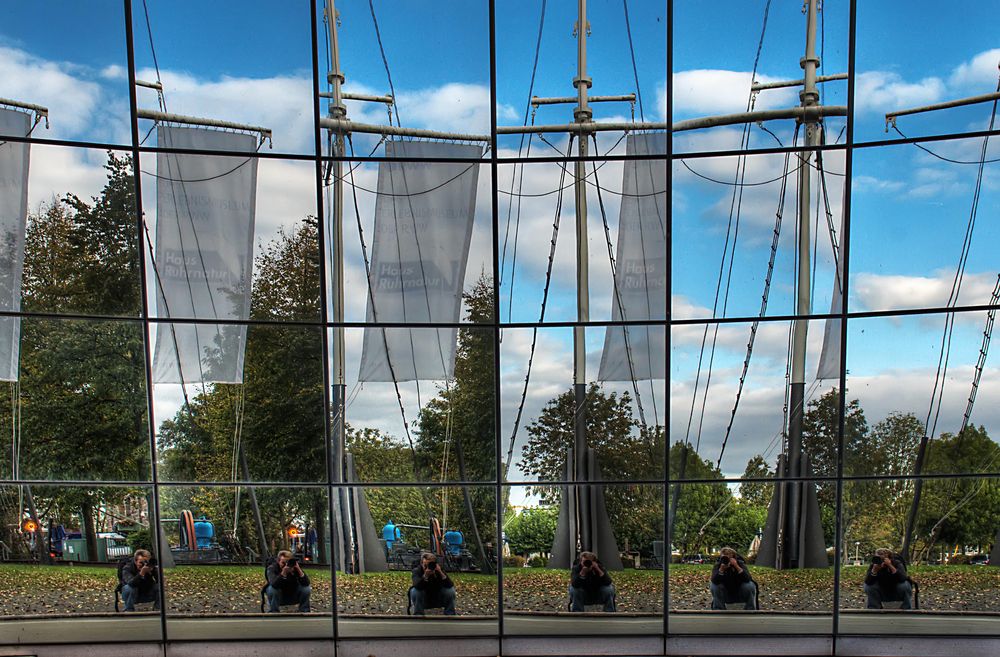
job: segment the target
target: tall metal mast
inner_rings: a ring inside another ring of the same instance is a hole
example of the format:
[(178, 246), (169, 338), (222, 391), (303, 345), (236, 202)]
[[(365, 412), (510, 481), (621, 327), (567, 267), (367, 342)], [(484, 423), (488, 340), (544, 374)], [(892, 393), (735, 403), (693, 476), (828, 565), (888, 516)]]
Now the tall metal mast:
[[(797, 477), (808, 476), (802, 460), (802, 433), (808, 321), (805, 317), (811, 313), (810, 196), (813, 150), (799, 152), (798, 197), (798, 257), (796, 314), (800, 317), (794, 321), (793, 334), (787, 462), (790, 476)], [(816, 84), (816, 72), (819, 62), (815, 50), (817, 15), (817, 0), (808, 0), (806, 27), (806, 42), (805, 55), (801, 61), (804, 74), (803, 88), (800, 94), (801, 107), (808, 108), (817, 105), (820, 99)], [(792, 483), (788, 503), (789, 533), (792, 537), (799, 536), (800, 512), (802, 501), (802, 485)], [(820, 126), (818, 120), (804, 117), (805, 145), (811, 148), (820, 144)], [(787, 547), (789, 567), (797, 567), (799, 560), (799, 541), (793, 537)]]
[[(589, 321), (589, 264), (585, 170), (586, 163), (582, 160), (575, 162), (575, 179), (574, 184), (577, 251), (576, 256), (577, 284), (577, 319), (579, 323), (573, 330), (574, 358), (574, 480), (581, 483), (587, 480), (586, 466), (587, 430), (586, 403), (587, 386), (586, 369), (586, 336), (584, 323)], [(584, 124), (592, 121), (592, 111), (588, 105), (588, 90), (592, 83), (586, 72), (586, 42), (588, 29), (586, 0), (578, 0), (577, 45), (577, 77), (572, 81), (577, 90), (577, 105), (574, 111), (574, 123)], [(586, 517), (590, 516), (587, 495), (579, 495), (577, 490), (579, 516)], [(588, 155), (588, 135), (580, 133), (578, 141), (578, 154), (582, 159)], [(580, 523), (581, 542), (585, 549), (590, 549), (589, 523)]]
[[(346, 384), (344, 362), (344, 327), (343, 246), (343, 161), (336, 159), (330, 163), (333, 180), (333, 195), (330, 236), (333, 259), (331, 272), (333, 337), (331, 346), (332, 370), (331, 392), (332, 432), (329, 454), (332, 484), (344, 483), (345, 421)], [(346, 107), (343, 102), (342, 91), (344, 76), (340, 69), (336, 11), (334, 0), (328, 0), (324, 8), (328, 29), (331, 63), (327, 78), (332, 91), (328, 109), (330, 119), (346, 119)], [(352, 544), (348, 519), (350, 505), (347, 491), (343, 488), (335, 488), (337, 500), (334, 504), (334, 535), (336, 547), (333, 556), (338, 570), (345, 571), (345, 560)], [(332, 154), (335, 158), (344, 156), (344, 130), (332, 129)]]

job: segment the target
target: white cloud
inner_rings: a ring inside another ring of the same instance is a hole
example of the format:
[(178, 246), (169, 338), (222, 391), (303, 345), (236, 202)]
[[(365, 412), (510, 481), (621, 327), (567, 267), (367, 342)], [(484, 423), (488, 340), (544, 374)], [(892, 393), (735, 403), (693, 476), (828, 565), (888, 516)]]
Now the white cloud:
[[(681, 114), (706, 114), (733, 113), (746, 111), (753, 76), (752, 72), (710, 69), (680, 71), (674, 75), (674, 112)], [(765, 109), (781, 107), (789, 107), (796, 104), (794, 90), (789, 88), (763, 91), (758, 96), (754, 105), (755, 109)], [(779, 80), (770, 76), (757, 74), (757, 82), (771, 82)]]
[(857, 112), (881, 112), (937, 102), (944, 97), (946, 90), (944, 82), (936, 77), (928, 77), (916, 82), (907, 82), (898, 73), (883, 71), (870, 71), (860, 73), (856, 76), (855, 87), (855, 104)]
[(101, 77), (108, 80), (123, 80), (127, 79), (127, 72), (125, 68), (119, 65), (110, 65), (102, 69), (100, 73)]
[(979, 88), (983, 94), (995, 88), (998, 64), (1000, 64), (1000, 48), (995, 48), (975, 55), (971, 60), (964, 62), (955, 68), (949, 79), (949, 84), (955, 87)]
[[(95, 123), (109, 119), (109, 108), (101, 106), (103, 97), (100, 85), (80, 75), (74, 75), (66, 72), (80, 73), (79, 67), (39, 58), (25, 51), (9, 47), (0, 46), (0, 78), (3, 82), (3, 97), (45, 106), (49, 108), (52, 130), (43, 136), (55, 138), (78, 137)], [(122, 124), (127, 126), (127, 108)]]
[[(863, 309), (870, 310), (931, 307), (946, 307), (951, 292), (954, 278), (954, 270), (940, 269), (933, 276), (885, 275), (866, 272), (859, 273), (853, 277), (852, 292)], [(995, 273), (965, 273), (960, 295), (958, 301), (960, 305), (975, 305), (988, 303), (996, 280)]]

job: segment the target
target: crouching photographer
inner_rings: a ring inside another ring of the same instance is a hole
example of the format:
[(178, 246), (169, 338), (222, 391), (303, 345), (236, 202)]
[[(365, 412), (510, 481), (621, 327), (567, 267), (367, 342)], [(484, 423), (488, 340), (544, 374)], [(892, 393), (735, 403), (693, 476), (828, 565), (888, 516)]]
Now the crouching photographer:
[(602, 604), (605, 612), (616, 612), (615, 590), (610, 576), (594, 552), (584, 551), (573, 565), (571, 571), (571, 582), (569, 587), (570, 607), (571, 612), (584, 612), (586, 604)]
[(121, 568), (120, 577), (122, 596), (125, 612), (135, 612), (135, 604), (154, 602), (154, 609), (159, 609), (159, 588), (157, 574), (156, 561), (147, 550), (141, 549), (135, 552), (132, 560)]
[(410, 601), (414, 615), (424, 615), (426, 608), (443, 608), (444, 615), (455, 615), (456, 592), (453, 582), (441, 568), (437, 561), (437, 556), (429, 551), (422, 554), (420, 563), (411, 571), (412, 583), (409, 593)]
[(908, 579), (904, 563), (890, 549), (882, 548), (876, 551), (869, 566), (864, 583), (864, 588), (867, 598), (867, 609), (881, 609), (883, 602), (896, 601), (901, 602), (901, 609), (907, 610), (912, 609), (912, 587)]
[(745, 610), (756, 610), (756, 602), (757, 588), (742, 557), (731, 548), (727, 547), (720, 550), (720, 556), (714, 565), (710, 580), (710, 589), (712, 596), (712, 610), (727, 610), (727, 604), (736, 603), (743, 603)]
[(281, 605), (298, 604), (298, 611), (304, 613), (310, 612), (310, 599), (311, 591), (310, 580), (290, 551), (283, 550), (278, 553), (277, 558), (267, 569), (267, 578), (268, 584), (266, 591), (270, 613), (279, 613)]

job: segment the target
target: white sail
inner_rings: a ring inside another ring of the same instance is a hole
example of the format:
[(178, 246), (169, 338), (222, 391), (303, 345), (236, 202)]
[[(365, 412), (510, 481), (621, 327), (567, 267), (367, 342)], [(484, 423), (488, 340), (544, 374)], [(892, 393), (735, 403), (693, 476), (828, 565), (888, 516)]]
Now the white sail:
[[(463, 286), (472, 234), (481, 146), (437, 142), (395, 141), (386, 144), (386, 157), (468, 159), (470, 163), (406, 162), (384, 162), (380, 163), (367, 322), (442, 323), (459, 321)], [(370, 328), (365, 329), (359, 381), (443, 380), (453, 377), (457, 331), (453, 328)]]
[[(662, 321), (666, 318), (667, 270), (666, 244), (667, 178), (666, 158), (625, 161), (617, 244), (615, 282), (612, 292), (612, 319), (618, 321)], [(661, 379), (665, 378), (665, 329), (661, 326), (632, 326), (611, 327), (607, 329), (598, 379), (602, 381)], [(666, 155), (666, 133), (630, 134), (627, 140), (627, 154), (633, 156)]]
[[(15, 312), (20, 310), (26, 224), (29, 162), (29, 143), (13, 142), (0, 139), (0, 243), (0, 311)], [(19, 358), (20, 319), (15, 317), (0, 317), (0, 381), (14, 381), (18, 380)], [(26, 112), (0, 108), (0, 135), (12, 135), (27, 136), (31, 126), (30, 116)]]
[[(823, 343), (816, 375), (816, 380), (840, 378), (841, 368), (840, 364), (842, 344), (841, 337), (841, 319), (829, 319), (825, 320)], [(837, 255), (830, 312), (832, 314), (839, 314), (843, 311), (842, 273), (844, 269), (844, 245), (840, 244)], [(839, 235), (843, 236), (843, 221), (841, 223)]]
[[(257, 161), (251, 157), (158, 153), (157, 158), (157, 208), (155, 262), (156, 304), (158, 317), (211, 320), (208, 324), (158, 323), (153, 364), (153, 380), (157, 383), (192, 383), (201, 382), (242, 383), (246, 327), (223, 322), (249, 319), (254, 234)], [(162, 147), (254, 153), (257, 139), (251, 135), (198, 128), (159, 126), (157, 143)]]

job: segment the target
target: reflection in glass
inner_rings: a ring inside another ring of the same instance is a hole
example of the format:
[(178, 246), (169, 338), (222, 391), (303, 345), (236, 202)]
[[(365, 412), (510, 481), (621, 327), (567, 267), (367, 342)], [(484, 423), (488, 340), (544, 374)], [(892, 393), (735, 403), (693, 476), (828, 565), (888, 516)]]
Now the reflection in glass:
[[(584, 633), (615, 632), (615, 612), (628, 617), (629, 627), (634, 631), (659, 633), (662, 629), (663, 553), (663, 487), (655, 485), (610, 485), (606, 486), (534, 487), (512, 487), (506, 490), (509, 497), (504, 527), (508, 555), (504, 557), (504, 597), (506, 630), (511, 633), (536, 632), (532, 627), (539, 614), (560, 616), (557, 627), (567, 631)], [(577, 522), (564, 509), (566, 496), (572, 496), (578, 508), (590, 505)], [(571, 612), (608, 612), (610, 616), (600, 622), (580, 619)], [(599, 516), (606, 510), (606, 521), (583, 522), (587, 515)]]
[(0, 619), (0, 636), (3, 643), (61, 642), (78, 640), (73, 634), (59, 631), (66, 615), (91, 617), (94, 640), (156, 640), (161, 638), (157, 596), (150, 595), (127, 616), (118, 616), (113, 624), (105, 622), (107, 616), (124, 608), (124, 599), (116, 587), (119, 583), (115, 564), (130, 561), (135, 550), (142, 549), (157, 553), (150, 529), (150, 488), (104, 486), (83, 488), (40, 485), (0, 485), (0, 581), (6, 597), (0, 617), (33, 617), (42, 622), (48, 616), (62, 618), (22, 627), (14, 641)]
[[(842, 625), (860, 633), (884, 632), (889, 628), (900, 633), (949, 633), (961, 626), (966, 633), (995, 632), (996, 619), (971, 623), (952, 616), (937, 617), (922, 613), (919, 620), (905, 611), (908, 607), (941, 614), (960, 612), (972, 617), (977, 613), (996, 614), (996, 598), (989, 593), (1000, 586), (1000, 572), (990, 564), (1000, 563), (1000, 554), (996, 549), (997, 520), (1000, 516), (1000, 482), (992, 478), (880, 479), (845, 483), (842, 550), (844, 557), (841, 573), (841, 603)], [(996, 451), (972, 438), (966, 449), (978, 452), (978, 459), (995, 458)], [(866, 609), (895, 609), (891, 614), (866, 615)], [(920, 489), (919, 502), (913, 507), (918, 484)], [(888, 556), (892, 569), (882, 560)]]
[[(1000, 463), (990, 455), (996, 444), (995, 390), (989, 383), (988, 335), (992, 320), (986, 312), (962, 312), (948, 315), (855, 319), (849, 320), (847, 433), (845, 443), (845, 470), (848, 474), (888, 476), (928, 473), (988, 473), (1000, 471)], [(949, 339), (942, 343), (942, 329), (948, 327)], [(938, 370), (942, 357), (947, 366)]]
[(135, 322), (114, 321), (56, 320), (26, 318), (21, 320), (20, 380), (5, 387), (3, 395), (7, 402), (0, 411), (0, 422), (17, 433), (13, 448), (0, 457), (3, 478), (55, 480), (67, 479), (117, 481), (138, 481), (150, 479), (146, 394), (142, 326)]
[[(366, 368), (361, 351), (350, 348), (362, 342), (362, 331), (346, 330), (348, 386), (352, 393), (347, 400), (345, 439), (346, 453), (352, 455), (355, 470), (347, 481), (368, 482), (418, 481), (490, 481), (495, 479), (496, 461), (494, 414), (494, 332), (488, 329), (461, 328), (453, 331), (449, 329), (383, 329), (387, 333), (396, 332), (412, 333), (416, 341), (429, 332), (432, 344), (438, 344), (439, 336), (449, 334), (456, 336), (454, 359), (449, 363), (453, 376), (430, 384), (401, 375), (413, 366), (397, 360), (398, 356), (390, 349), (391, 358), (387, 361), (382, 350), (380, 362), (367, 367), (380, 367), (386, 375), (358, 382), (354, 374)], [(481, 284), (476, 289), (479, 294), (466, 300), (482, 313), (488, 289)], [(425, 354), (432, 362), (442, 363), (440, 352), (432, 348), (433, 354)], [(372, 340), (378, 339), (382, 329), (366, 329)]]
[[(332, 546), (329, 539), (327, 494), (324, 488), (209, 487), (164, 487), (160, 488), (160, 526), (164, 542), (170, 545), (170, 562), (164, 562), (167, 614), (176, 617), (236, 615), (269, 611), (265, 585), (265, 566), (282, 551), (290, 551), (304, 573), (295, 583), (311, 587), (308, 609), (311, 614), (330, 614), (331, 602), (329, 566)], [(328, 622), (308, 625), (309, 631), (322, 633), (331, 629)], [(293, 604), (281, 607), (282, 612), (305, 612)], [(239, 626), (234, 623), (230, 631), (238, 637)], [(179, 622), (179, 631), (187, 631), (188, 625)]]
[[(739, 616), (726, 620), (733, 632), (738, 627), (751, 632), (785, 632), (818, 633), (829, 632), (833, 593), (833, 567), (775, 569), (759, 563), (757, 557), (766, 546), (770, 507), (775, 498), (775, 485), (764, 482), (746, 482), (737, 485), (720, 482), (677, 485), (671, 486), (672, 534), (670, 581), (671, 613), (684, 612), (669, 621), (673, 632), (702, 632), (717, 622), (706, 615), (686, 612), (716, 610), (719, 614), (746, 609), (747, 600), (741, 597), (742, 576), (719, 576), (723, 555), (736, 558), (740, 569), (747, 571), (756, 591), (755, 610), (745, 614), (761, 612), (766, 616)], [(835, 524), (836, 488), (834, 482), (805, 482), (816, 490), (820, 509), (820, 530), (828, 559), (833, 553)], [(717, 593), (710, 584), (733, 587)], [(721, 552), (729, 547), (734, 554)], [(735, 569), (727, 559), (726, 567)]]
[[(322, 481), (326, 479), (323, 408), (322, 335), (320, 329), (275, 325), (253, 325), (247, 328), (247, 346), (242, 383), (189, 386), (157, 384), (154, 389), (154, 402), (162, 419), (158, 429), (160, 477), (171, 481)], [(157, 324), (157, 331), (169, 330), (170, 324)]]
[[(496, 620), (475, 621), (477, 617), (494, 617), (497, 613), (497, 556), (495, 490), (491, 487), (464, 486), (446, 487), (393, 487), (343, 489), (357, 509), (367, 508), (368, 512), (355, 513), (351, 536), (345, 533), (345, 549), (350, 557), (337, 572), (339, 625), (349, 636), (371, 636), (408, 630), (406, 622), (372, 623), (373, 618), (403, 617), (417, 613), (415, 607), (421, 602), (427, 604), (426, 615), (437, 617), (445, 614), (452, 600), (445, 588), (453, 589), (455, 614), (468, 620), (454, 629), (441, 629), (442, 633), (492, 633), (496, 631)], [(444, 574), (425, 574), (430, 560), (421, 557), (430, 552)], [(411, 585), (425, 592), (423, 596), (414, 596), (410, 591)]]

